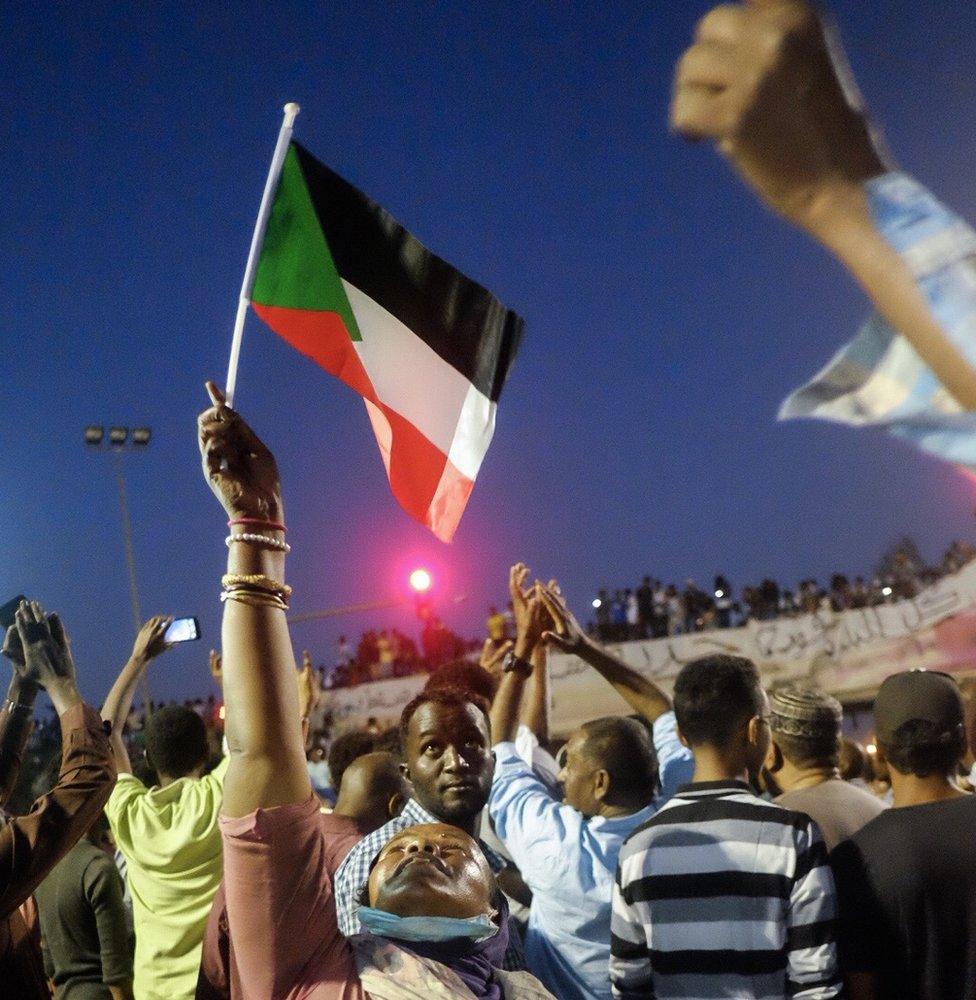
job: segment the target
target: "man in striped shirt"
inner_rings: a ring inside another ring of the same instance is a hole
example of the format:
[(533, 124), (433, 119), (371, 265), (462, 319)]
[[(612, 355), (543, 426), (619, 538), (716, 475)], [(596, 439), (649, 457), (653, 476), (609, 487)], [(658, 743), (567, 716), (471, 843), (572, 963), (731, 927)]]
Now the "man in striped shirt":
[(707, 998), (748, 997), (757, 1000), (822, 1000), (842, 995), (834, 939), (836, 912), (835, 890), (821, 833), (810, 817), (769, 803), (756, 796), (747, 781), (760, 769), (769, 744), (769, 705), (753, 662), (739, 657), (716, 655), (694, 660), (683, 668), (675, 683), (674, 704), (680, 738), (691, 748), (695, 762), (694, 778), (629, 838), (621, 850), (613, 901), (610, 973), (614, 997), (624, 999), (703, 1000)]

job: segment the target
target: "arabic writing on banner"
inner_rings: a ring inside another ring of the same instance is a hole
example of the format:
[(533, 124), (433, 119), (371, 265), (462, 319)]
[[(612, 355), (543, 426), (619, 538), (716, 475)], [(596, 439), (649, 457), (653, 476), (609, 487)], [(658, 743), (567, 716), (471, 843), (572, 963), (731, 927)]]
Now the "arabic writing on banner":
[[(613, 644), (608, 647), (625, 662), (669, 691), (682, 665), (697, 657), (719, 652), (745, 656), (755, 661), (767, 685), (790, 680), (809, 680), (842, 699), (871, 694), (889, 673), (922, 667), (957, 673), (976, 671), (976, 561), (919, 593), (915, 598), (888, 605), (836, 613), (831, 610), (765, 622), (751, 622), (743, 628), (714, 630), (662, 639)], [(628, 712), (626, 704), (600, 676), (576, 657), (553, 653), (550, 660), (552, 700), (551, 732), (564, 735), (589, 718)], [(425, 676), (412, 676), (328, 692), (329, 705), (339, 732), (364, 725), (373, 716), (382, 725), (394, 724), (404, 704), (423, 687)]]

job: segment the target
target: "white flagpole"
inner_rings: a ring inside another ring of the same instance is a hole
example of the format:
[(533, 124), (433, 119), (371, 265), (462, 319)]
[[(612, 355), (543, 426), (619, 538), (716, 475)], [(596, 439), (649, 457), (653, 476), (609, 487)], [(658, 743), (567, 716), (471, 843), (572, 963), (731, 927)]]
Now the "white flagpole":
[(283, 111), (284, 115), (271, 163), (251, 243), (240, 294), (233, 335), (227, 379), (225, 385), (225, 395), (228, 407), (233, 405), (244, 325), (254, 281), (257, 262), (263, 242), (271, 207), (272, 200), (281, 172), (291, 137), (295, 118), (300, 110), (299, 104), (291, 102), (285, 105)]

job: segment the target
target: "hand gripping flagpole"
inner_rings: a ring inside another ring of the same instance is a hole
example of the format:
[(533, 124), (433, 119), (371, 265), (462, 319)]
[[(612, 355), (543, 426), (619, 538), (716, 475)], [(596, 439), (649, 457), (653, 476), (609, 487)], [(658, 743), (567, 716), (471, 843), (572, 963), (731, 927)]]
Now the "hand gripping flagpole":
[(283, 119), (265, 186), (251, 243), (240, 294), (234, 328), (227, 379), (225, 385), (225, 395), (228, 406), (233, 406), (244, 326), (254, 282), (256, 268), (263, 242), (273, 199), (291, 138), (294, 121), (300, 110), (299, 104), (291, 102), (283, 107)]

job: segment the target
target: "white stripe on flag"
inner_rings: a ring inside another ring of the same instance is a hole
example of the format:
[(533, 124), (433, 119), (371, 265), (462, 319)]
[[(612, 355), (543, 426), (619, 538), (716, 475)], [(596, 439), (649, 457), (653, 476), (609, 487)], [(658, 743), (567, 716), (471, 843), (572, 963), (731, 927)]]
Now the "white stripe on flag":
[(491, 401), (472, 384), (470, 385), (460, 414), (456, 431), (448, 456), (450, 462), (463, 474), (468, 478), (474, 480), (493, 437), (497, 404)]
[(493, 433), (496, 406), (457, 370), (445, 361), (407, 326), (355, 286), (342, 280), (362, 337), (355, 346), (379, 399), (411, 423), (454, 464), (460, 473), (474, 481)]

